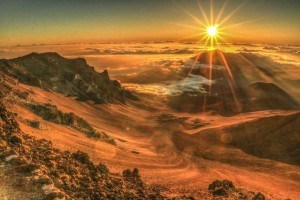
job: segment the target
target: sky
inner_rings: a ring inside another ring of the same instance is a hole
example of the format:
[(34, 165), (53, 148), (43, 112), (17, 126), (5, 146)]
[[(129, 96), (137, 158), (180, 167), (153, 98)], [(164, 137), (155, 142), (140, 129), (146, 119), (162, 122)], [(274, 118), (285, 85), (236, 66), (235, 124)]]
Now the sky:
[[(175, 41), (200, 41), (205, 27), (198, 22), (206, 22), (199, 8), (199, 4), (210, 18), (210, 6), (213, 5), (214, 20), (224, 5), (224, 10), (219, 20), (228, 19), (219, 27), (223, 29), (222, 41), (227, 42), (268, 43), (293, 44), (300, 44), (300, 0), (294, 0), (212, 0), (121, 0), (0, 0), (0, 46), (15, 45), (71, 43), (123, 42), (162, 41), (170, 40)], [(227, 17), (233, 12), (232, 17)]]

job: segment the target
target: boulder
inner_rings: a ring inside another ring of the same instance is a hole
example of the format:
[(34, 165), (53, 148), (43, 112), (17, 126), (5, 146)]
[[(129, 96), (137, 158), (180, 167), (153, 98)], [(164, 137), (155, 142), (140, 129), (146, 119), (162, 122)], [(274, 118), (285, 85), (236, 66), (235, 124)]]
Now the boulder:
[(226, 196), (228, 195), (230, 190), (235, 188), (232, 182), (228, 180), (222, 180), (224, 181), (216, 180), (214, 181), (210, 184), (208, 188), (212, 193), (213, 195), (220, 196)]
[(78, 161), (83, 164), (90, 164), (91, 162), (89, 159), (89, 158), (88, 154), (80, 151), (76, 151), (78, 152), (72, 154), (72, 157)]
[(252, 199), (253, 200), (265, 200), (265, 196), (261, 193), (260, 192), (256, 194)]

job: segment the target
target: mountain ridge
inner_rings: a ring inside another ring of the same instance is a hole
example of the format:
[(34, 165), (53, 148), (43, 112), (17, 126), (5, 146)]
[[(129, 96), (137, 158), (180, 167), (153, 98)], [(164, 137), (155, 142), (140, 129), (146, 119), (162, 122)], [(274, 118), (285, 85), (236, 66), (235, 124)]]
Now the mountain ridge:
[(119, 81), (110, 79), (107, 69), (101, 73), (97, 72), (93, 67), (88, 65), (85, 59), (81, 58), (69, 59), (63, 57), (56, 52), (36, 53), (34, 52), (27, 55), (9, 60), (5, 59), (0, 60), (0, 69), (8, 75), (18, 79), (22, 83), (39, 87), (45, 90), (58, 92), (70, 96), (76, 96), (78, 100), (84, 101), (91, 100), (97, 103), (114, 103), (118, 102), (125, 103), (126, 100), (138, 100), (133, 94), (122, 87)]

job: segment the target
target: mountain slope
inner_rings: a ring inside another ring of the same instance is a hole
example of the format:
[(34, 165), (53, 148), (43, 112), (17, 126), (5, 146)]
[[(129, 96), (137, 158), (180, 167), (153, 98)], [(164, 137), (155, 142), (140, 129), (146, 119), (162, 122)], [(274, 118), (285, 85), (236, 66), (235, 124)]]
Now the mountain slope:
[(190, 112), (213, 111), (225, 116), (234, 115), (238, 113), (244, 112), (275, 109), (282, 109), (287, 110), (300, 109), (299, 103), (286, 91), (286, 86), (277, 79), (278, 67), (269, 67), (268, 65), (273, 63), (267, 63), (263, 62), (261, 66), (254, 64), (262, 59), (258, 56), (252, 55), (252, 60), (248, 59), (248, 54), (225, 53), (219, 50), (215, 50), (202, 53), (190, 59), (194, 65), (188, 68), (186, 67), (182, 70), (182, 74), (189, 75), (187, 74), (200, 75), (214, 82), (210, 86), (206, 84), (201, 85), (205, 92), (201, 91), (192, 93), (186, 93), (179, 95), (169, 97), (169, 105), (176, 110)]
[[(18, 176), (19, 184), (20, 189), (30, 188), (33, 193), (34, 199), (130, 199), (164, 199), (160, 194), (148, 188), (141, 180), (138, 169), (132, 171), (128, 169), (123, 172), (123, 176), (111, 173), (104, 164), (94, 165), (87, 154), (79, 151), (72, 154), (69, 152), (59, 150), (53, 147), (52, 143), (44, 139), (38, 140), (20, 131), (18, 123), (15, 120), (13, 114), (7, 110), (4, 104), (0, 103), (0, 159), (2, 163), (7, 163), (1, 167), (6, 167), (10, 172), (10, 177), (11, 181), (15, 181), (15, 177)], [(13, 199), (11, 196), (7, 198)]]
[[(253, 155), (259, 158), (267, 158), (273, 160), (295, 165), (300, 165), (299, 152), (300, 154), (300, 112), (292, 113), (292, 114), (269, 116), (260, 118), (223, 127), (213, 128), (201, 131), (191, 135), (184, 134), (179, 132), (174, 135), (173, 141), (179, 151), (183, 150), (188, 147), (195, 149), (196, 153), (208, 156), (210, 153), (210, 159), (217, 159), (224, 160), (228, 159), (233, 163), (239, 163), (240, 156), (233, 155), (229, 158), (225, 158), (229, 155), (225, 153), (224, 146), (228, 147), (227, 151), (230, 152), (230, 148), (239, 149), (248, 154)], [(202, 154), (212, 148), (212, 152), (206, 154)], [(219, 157), (217, 152), (220, 150), (223, 156)]]
[(16, 78), (21, 82), (30, 85), (40, 87), (45, 90), (58, 92), (70, 96), (76, 96), (78, 100), (91, 100), (97, 103), (101, 103), (106, 102), (110, 103), (119, 102), (125, 102), (126, 99), (136, 100), (136, 97), (131, 94), (130, 92), (123, 89), (118, 81), (110, 79), (107, 71), (100, 73), (96, 72), (93, 67), (89, 66), (86, 62), (86, 60), (81, 58), (73, 59), (67, 59), (56, 53), (31, 53), (31, 54), (21, 57), (9, 60), (0, 60), (0, 69), (7, 74)]
[(297, 102), (286, 92), (284, 90), (273, 83), (269, 83), (257, 82), (252, 84), (245, 88), (244, 89), (244, 94), (246, 95), (246, 99), (243, 106), (243, 110), (246, 111), (251, 111), (273, 109), (284, 109), (286, 110), (299, 109), (299, 106)]

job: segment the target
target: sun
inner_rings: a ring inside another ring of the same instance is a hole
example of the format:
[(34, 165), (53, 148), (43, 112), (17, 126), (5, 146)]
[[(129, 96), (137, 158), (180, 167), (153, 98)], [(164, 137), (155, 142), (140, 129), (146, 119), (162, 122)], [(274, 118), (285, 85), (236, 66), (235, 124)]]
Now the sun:
[(216, 37), (218, 33), (218, 26), (216, 25), (211, 26), (207, 27), (207, 35), (210, 37)]

